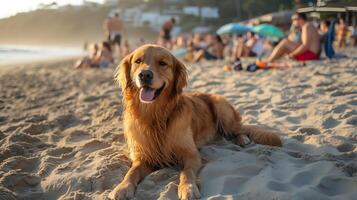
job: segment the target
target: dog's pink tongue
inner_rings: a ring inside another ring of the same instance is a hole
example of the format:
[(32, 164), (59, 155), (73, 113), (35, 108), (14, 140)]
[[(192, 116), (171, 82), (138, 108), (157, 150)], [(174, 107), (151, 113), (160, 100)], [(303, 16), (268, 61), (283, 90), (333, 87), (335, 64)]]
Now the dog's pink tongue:
[(140, 100), (144, 102), (149, 102), (153, 100), (155, 95), (155, 90), (150, 88), (141, 88), (140, 93)]

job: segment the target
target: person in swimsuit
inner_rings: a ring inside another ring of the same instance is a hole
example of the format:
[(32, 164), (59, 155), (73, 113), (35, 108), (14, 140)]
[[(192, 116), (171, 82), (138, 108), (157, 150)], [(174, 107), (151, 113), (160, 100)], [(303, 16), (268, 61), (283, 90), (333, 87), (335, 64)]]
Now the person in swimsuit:
[(112, 55), (112, 51), (110, 43), (106, 42), (102, 42), (100, 46), (100, 48), (96, 55), (92, 61), (92, 64), (94, 67), (105, 68), (109, 67), (110, 64), (113, 63), (114, 60)]
[(346, 47), (346, 38), (348, 30), (347, 24), (346, 24), (344, 19), (342, 18), (339, 19), (339, 24), (338, 24), (336, 33), (337, 45), (339, 48), (344, 47)]
[(224, 45), (222, 40), (220, 36), (218, 35), (212, 36), (214, 35), (208, 35), (207, 38), (207, 44), (208, 44), (206, 48), (199, 50), (195, 53), (195, 57), (194, 60), (195, 62), (199, 62), (202, 58), (205, 58), (207, 60), (212, 60), (223, 59), (224, 49)]
[(158, 43), (165, 47), (169, 48), (169, 50), (172, 46), (171, 39), (171, 32), (176, 22), (175, 18), (171, 18), (171, 19), (167, 21), (162, 25), (159, 37), (159, 41)]
[(284, 56), (285, 55), (292, 59), (299, 61), (318, 60), (320, 56), (321, 49), (320, 36), (316, 27), (311, 23), (307, 19), (306, 15), (303, 13), (295, 13), (292, 17), (292, 21), (294, 26), (301, 29), (301, 43), (297, 43), (292, 41), (288, 39), (284, 39), (276, 46), (271, 54), (266, 61), (257, 61), (256, 64), (260, 67), (264, 67), (269, 64)]
[(123, 22), (120, 17), (119, 13), (115, 13), (114, 16), (115, 17), (108, 17), (104, 23), (104, 28), (106, 32), (107, 36), (107, 38), (110, 43), (117, 51), (119, 56), (121, 56), (122, 52), (121, 44), (122, 42), (123, 35), (125, 31), (125, 27)]
[(244, 44), (244, 42), (242, 38), (238, 38), (235, 40), (235, 44), (233, 50), (233, 56), (232, 60), (236, 60), (237, 58), (246, 57), (252, 57), (259, 56), (263, 48), (263, 45), (262, 40), (257, 37), (256, 37), (255, 33), (251, 32), (247, 32), (247, 39)]

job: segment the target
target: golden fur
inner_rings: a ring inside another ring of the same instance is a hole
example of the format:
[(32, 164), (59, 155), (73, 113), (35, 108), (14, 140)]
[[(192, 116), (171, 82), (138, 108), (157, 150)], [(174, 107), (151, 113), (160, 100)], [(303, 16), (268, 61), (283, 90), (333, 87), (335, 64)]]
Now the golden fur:
[[(159, 168), (177, 164), (182, 166), (178, 194), (180, 199), (195, 199), (201, 197), (196, 182), (196, 174), (201, 166), (201, 161), (198, 149), (202, 146), (219, 137), (235, 138), (238, 144), (243, 145), (242, 135), (246, 135), (252, 140), (257, 143), (277, 146), (281, 146), (281, 141), (279, 137), (266, 130), (252, 126), (242, 125), (240, 115), (227, 100), (219, 95), (195, 93), (190, 94), (181, 92), (187, 84), (187, 71), (185, 66), (165, 49), (155, 45), (144, 45), (122, 60), (115, 78), (123, 89), (124, 117), (124, 131), (130, 152), (130, 157), (133, 163), (130, 169), (121, 183), (109, 194), (109, 198), (116, 199), (124, 199), (133, 197), (137, 185), (143, 177)], [(141, 86), (137, 79), (138, 74), (143, 69), (153, 71), (154, 75), (152, 84), (154, 89), (165, 86), (160, 95), (151, 103), (144, 103), (140, 101), (139, 95)]]

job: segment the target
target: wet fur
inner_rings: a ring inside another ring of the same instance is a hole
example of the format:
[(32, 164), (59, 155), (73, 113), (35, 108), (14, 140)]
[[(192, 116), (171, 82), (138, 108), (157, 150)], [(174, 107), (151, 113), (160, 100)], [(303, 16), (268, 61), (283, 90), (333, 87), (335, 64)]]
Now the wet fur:
[[(119, 82), (122, 89), (123, 96), (124, 112), (124, 131), (130, 152), (130, 157), (134, 164), (124, 179), (122, 183), (117, 186), (109, 196), (112, 198), (122, 199), (131, 196), (136, 185), (144, 176), (156, 169), (166, 166), (176, 165), (179, 164), (183, 169), (180, 176), (179, 195), (180, 199), (191, 199), (200, 197), (195, 181), (195, 175), (200, 167), (201, 163), (198, 151), (199, 147), (213, 141), (219, 137), (235, 138), (237, 143), (243, 145), (242, 135), (246, 135), (256, 143), (278, 146), (281, 146), (281, 141), (279, 137), (266, 130), (252, 126), (243, 126), (240, 115), (227, 100), (220, 96), (211, 94), (195, 93), (183, 93), (182, 90), (187, 84), (187, 72), (186, 67), (165, 49), (154, 45), (147, 45), (140, 48), (124, 59), (119, 67), (115, 77)], [(131, 65), (133, 57), (137, 51), (144, 51), (138, 53), (151, 54), (162, 54), (171, 58), (170, 68), (175, 76), (154, 103), (148, 104), (141, 103), (138, 97), (139, 90), (135, 85), (133, 81)], [(131, 187), (126, 185), (134, 185)]]

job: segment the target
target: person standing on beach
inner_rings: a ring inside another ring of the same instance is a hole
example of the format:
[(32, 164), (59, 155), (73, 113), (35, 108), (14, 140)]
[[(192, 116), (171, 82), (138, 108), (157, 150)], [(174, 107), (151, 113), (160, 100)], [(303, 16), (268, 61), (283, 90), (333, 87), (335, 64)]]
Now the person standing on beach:
[(337, 41), (337, 45), (339, 48), (346, 47), (346, 38), (348, 30), (347, 24), (346, 24), (344, 19), (342, 18), (340, 18), (339, 21), (337, 28), (336, 34), (337, 38), (336, 36)]
[(120, 57), (122, 52), (121, 47), (121, 43), (123, 35), (125, 31), (125, 27), (123, 22), (120, 17), (119, 13), (115, 13), (114, 16), (115, 17), (109, 17), (104, 23), (104, 27), (106, 31), (108, 40), (113, 47), (115, 48), (113, 49), (117, 49)]
[(266, 61), (256, 61), (257, 66), (262, 67), (266, 67), (270, 63), (271, 63), (285, 55), (286, 55), (290, 58), (300, 61), (316, 60), (319, 59), (320, 53), (321, 51), (320, 36), (316, 27), (312, 23), (308, 21), (306, 15), (302, 13), (295, 13), (292, 17), (292, 21), (294, 26), (301, 29), (301, 42), (296, 43), (292, 41), (287, 38), (282, 40), (274, 49), (273, 51)]
[(159, 36), (159, 40), (158, 43), (163, 46), (169, 48), (170, 50), (172, 46), (171, 39), (171, 32), (176, 22), (175, 18), (171, 18), (171, 19), (167, 21), (162, 25)]

